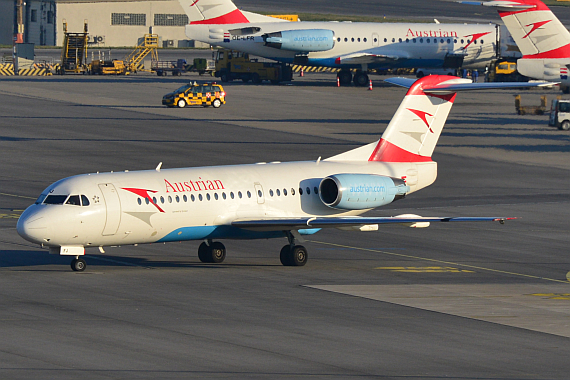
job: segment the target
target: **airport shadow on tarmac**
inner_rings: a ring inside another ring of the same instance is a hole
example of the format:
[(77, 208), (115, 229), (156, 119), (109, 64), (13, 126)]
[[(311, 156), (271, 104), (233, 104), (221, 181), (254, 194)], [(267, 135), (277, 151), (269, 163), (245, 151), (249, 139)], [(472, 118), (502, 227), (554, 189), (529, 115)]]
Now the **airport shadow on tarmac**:
[[(200, 262), (196, 254), (192, 251), (184, 261), (176, 261), (148, 260), (144, 258), (109, 255), (93, 255), (88, 253), (84, 257), (87, 263), (88, 267), (85, 273), (89, 273), (90, 269), (94, 270), (108, 268), (119, 268), (134, 267), (140, 269), (181, 268), (216, 268), (218, 269), (226, 267), (277, 267), (281, 266), (277, 261), (273, 264), (244, 264), (234, 263), (208, 264)], [(47, 250), (2, 250), (0, 253), (0, 268), (10, 268), (15, 270), (36, 271), (71, 271), (69, 266), (73, 257), (69, 256), (50, 255)]]

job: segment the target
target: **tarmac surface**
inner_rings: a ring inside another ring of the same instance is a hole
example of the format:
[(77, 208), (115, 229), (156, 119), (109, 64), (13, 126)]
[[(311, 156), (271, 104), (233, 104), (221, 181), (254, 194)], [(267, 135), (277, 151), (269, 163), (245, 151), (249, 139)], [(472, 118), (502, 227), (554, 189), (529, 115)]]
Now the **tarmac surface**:
[[(160, 161), (165, 168), (325, 158), (378, 139), (406, 91), (383, 83), (380, 76), (373, 76), (374, 89), (335, 86), (334, 74), (306, 74), (287, 85), (227, 83), (228, 103), (220, 108), (165, 108), (160, 105), (162, 95), (189, 81), (208, 79), (194, 74), (180, 77), (162, 77), (141, 73), (127, 77), (71, 76), (4, 78), (0, 83), (0, 373), (2, 379), (186, 379), (190, 378), (265, 379), (305, 378), (324, 379), (568, 379), (570, 348), (570, 271), (568, 217), (570, 210), (569, 170), (570, 134), (547, 126), (547, 116), (516, 116), (512, 91), (459, 93), (433, 158), (439, 165), (439, 177), (431, 187), (369, 214), (382, 216), (414, 213), (426, 216), (509, 216), (521, 218), (502, 225), (495, 223), (436, 224), (422, 230), (387, 225), (377, 232), (322, 231), (308, 239), (309, 262), (304, 268), (281, 267), (278, 256), (285, 240), (225, 241), (228, 253), (223, 265), (202, 264), (197, 257), (198, 242), (109, 247), (104, 254), (88, 249), (86, 272), (71, 272), (68, 258), (56, 256), (19, 238), (15, 229), (17, 217), (49, 184), (64, 177), (87, 172), (154, 169)], [(538, 104), (540, 94), (553, 100), (559, 90), (521, 90), (524, 104)]]

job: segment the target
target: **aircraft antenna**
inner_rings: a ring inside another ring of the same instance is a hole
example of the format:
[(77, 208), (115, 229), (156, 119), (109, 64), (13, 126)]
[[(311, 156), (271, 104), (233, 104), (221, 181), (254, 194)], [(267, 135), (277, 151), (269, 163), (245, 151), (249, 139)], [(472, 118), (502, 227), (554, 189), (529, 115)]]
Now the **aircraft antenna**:
[(160, 172), (162, 164), (162, 162), (160, 162), (157, 166), (155, 170), (158, 172)]

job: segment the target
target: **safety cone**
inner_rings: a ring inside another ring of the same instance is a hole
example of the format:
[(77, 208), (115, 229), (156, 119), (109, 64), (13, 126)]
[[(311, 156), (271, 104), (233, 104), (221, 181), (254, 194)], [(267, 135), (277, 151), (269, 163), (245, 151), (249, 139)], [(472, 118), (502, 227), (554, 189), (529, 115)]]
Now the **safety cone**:
[(340, 87), (340, 80), (338, 76), (337, 77), (337, 87)]
[(302, 66), (300, 72), (300, 77), (304, 77), (304, 71)]
[(373, 90), (372, 84), (372, 80), (369, 80), (369, 86), (368, 90), (371, 91)]

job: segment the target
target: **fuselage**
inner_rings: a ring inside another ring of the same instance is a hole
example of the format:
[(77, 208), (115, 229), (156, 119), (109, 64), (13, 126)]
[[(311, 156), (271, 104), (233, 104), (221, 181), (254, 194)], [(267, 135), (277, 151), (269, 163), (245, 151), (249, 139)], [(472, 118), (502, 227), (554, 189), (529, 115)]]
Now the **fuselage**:
[[(254, 232), (231, 227), (231, 221), (244, 218), (359, 215), (367, 210), (340, 210), (325, 206), (317, 194), (320, 182), (325, 176), (342, 173), (376, 174), (396, 178), (406, 177), (411, 193), (429, 185), (435, 180), (437, 169), (436, 162), (410, 163), (356, 162), (333, 162), (324, 160), (315, 162), (267, 163), (244, 165), (87, 174), (70, 177), (52, 184), (43, 192), (38, 201), (23, 213), (18, 223), (18, 233), (28, 240), (48, 247), (67, 246), (103, 246), (218, 238), (235, 239), (251, 239), (284, 236), (282, 232)], [(300, 234), (311, 234), (317, 230), (300, 230)]]
[[(260, 23), (210, 25), (199, 24), (186, 26), (186, 34), (190, 38), (226, 48), (236, 50), (287, 63), (293, 63), (299, 54), (293, 50), (287, 50), (266, 46), (262, 36), (272, 33), (283, 31), (312, 30), (331, 30), (334, 34), (334, 45), (330, 50), (310, 52), (306, 56), (308, 65), (344, 68), (361, 68), (362, 64), (358, 62), (343, 63), (338, 61), (339, 57), (348, 57), (355, 54), (369, 54), (387, 58), (365, 63), (368, 68), (452, 67), (450, 64), (458, 61), (452, 58), (463, 57), (461, 66), (467, 68), (482, 68), (489, 64), (490, 60), (496, 58), (496, 45), (498, 29), (495, 24), (451, 24), (381, 23), (319, 22), (270, 22)], [(250, 28), (248, 35), (235, 32)]]

